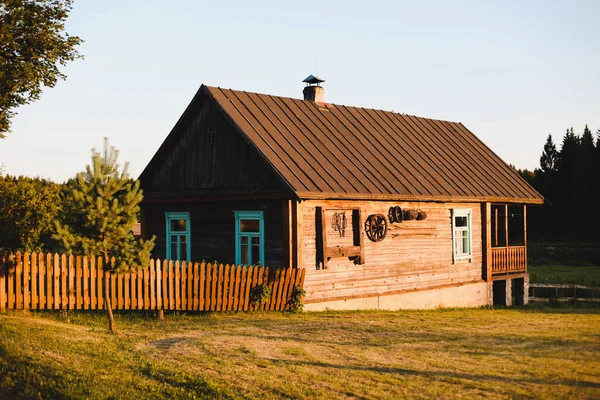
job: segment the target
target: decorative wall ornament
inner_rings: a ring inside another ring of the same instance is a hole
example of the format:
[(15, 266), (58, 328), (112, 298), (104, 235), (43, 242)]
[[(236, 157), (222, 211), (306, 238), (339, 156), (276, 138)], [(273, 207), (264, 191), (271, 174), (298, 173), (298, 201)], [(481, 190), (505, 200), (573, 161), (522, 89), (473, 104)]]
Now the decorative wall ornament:
[(367, 219), (365, 223), (365, 232), (367, 236), (370, 240), (374, 242), (381, 241), (386, 237), (388, 229), (387, 224), (387, 220), (383, 214), (371, 214)]
[(345, 237), (345, 230), (347, 226), (347, 220), (345, 214), (345, 212), (335, 212), (332, 217), (332, 223), (331, 228), (332, 226), (333, 230), (339, 232), (340, 237)]
[(403, 220), (406, 221), (413, 220), (417, 218), (418, 214), (418, 210), (412, 209), (404, 209), (402, 210), (403, 216)]
[(399, 206), (393, 206), (389, 208), (388, 217), (390, 223), (400, 223), (403, 221), (403, 217), (402, 210)]

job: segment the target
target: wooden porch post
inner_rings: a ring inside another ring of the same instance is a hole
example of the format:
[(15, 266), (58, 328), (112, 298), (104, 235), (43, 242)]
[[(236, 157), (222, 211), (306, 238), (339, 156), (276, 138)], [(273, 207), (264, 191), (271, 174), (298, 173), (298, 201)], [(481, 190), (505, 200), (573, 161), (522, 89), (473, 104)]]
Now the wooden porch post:
[(293, 246), (293, 241), (292, 204), (293, 200), (284, 200), (282, 203), (282, 214), (283, 236), (283, 245), (284, 255), (283, 260), (286, 268), (290, 267), (294, 267)]
[(509, 270), (510, 268), (510, 263), (511, 263), (509, 251), (509, 236), (508, 215), (508, 204), (504, 204), (505, 218), (505, 265), (505, 270)]
[(523, 243), (524, 249), (524, 266), (526, 272), (527, 270), (527, 218), (526, 213), (527, 215), (526, 209), (526, 205), (523, 205), (523, 209), (524, 229)]
[(291, 200), (291, 223), (290, 227), (291, 243), (290, 249), (291, 259), (291, 266), (294, 268), (301, 268), (303, 264), (303, 228), (302, 224), (303, 214), (303, 206), (301, 202), (296, 200)]
[(488, 282), (492, 282), (492, 254), (491, 245), (492, 247), (491, 238), (491, 202), (486, 202), (483, 206), (484, 210), (483, 215), (483, 225), (484, 233), (483, 231), (484, 244), (483, 242), (484, 256), (483, 258), (484, 262), (484, 279)]

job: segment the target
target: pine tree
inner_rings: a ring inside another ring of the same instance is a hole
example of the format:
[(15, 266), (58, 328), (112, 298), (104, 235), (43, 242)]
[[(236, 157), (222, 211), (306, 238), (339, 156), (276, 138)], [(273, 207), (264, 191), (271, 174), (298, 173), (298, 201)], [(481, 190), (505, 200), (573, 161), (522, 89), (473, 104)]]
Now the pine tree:
[(546, 173), (551, 172), (555, 172), (557, 168), (558, 158), (559, 153), (558, 152), (552, 138), (551, 133), (547, 138), (546, 144), (544, 145), (544, 149), (542, 154), (540, 158), (540, 166), (542, 171)]
[[(64, 225), (57, 223), (57, 238), (61, 240), (66, 249), (75, 253), (91, 256), (101, 255), (104, 261), (103, 267), (106, 272), (121, 273), (147, 267), (154, 244), (154, 238), (147, 240), (136, 240), (131, 229), (136, 222), (140, 211), (139, 204), (143, 197), (138, 181), (133, 181), (127, 173), (128, 163), (121, 172), (117, 162), (118, 150), (110, 146), (106, 137), (102, 154), (92, 148), (92, 159), (85, 172), (79, 173), (71, 183), (72, 189), (66, 200), (66, 216)], [(110, 332), (114, 332), (114, 321), (109, 293), (109, 279), (106, 273), (105, 278), (104, 303), (107, 311)]]

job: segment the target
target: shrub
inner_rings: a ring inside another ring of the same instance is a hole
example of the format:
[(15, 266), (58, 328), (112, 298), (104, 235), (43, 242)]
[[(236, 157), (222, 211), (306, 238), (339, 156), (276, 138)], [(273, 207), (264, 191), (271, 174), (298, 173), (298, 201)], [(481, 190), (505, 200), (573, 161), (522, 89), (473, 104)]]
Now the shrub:
[(306, 292), (300, 285), (296, 285), (293, 289), (287, 304), (289, 308), (287, 309), (291, 312), (301, 312), (303, 309), (303, 298), (306, 294)]
[(250, 295), (250, 299), (251, 303), (260, 305), (266, 302), (270, 298), (272, 291), (271, 287), (266, 284), (259, 284), (261, 285), (254, 286), (251, 290)]

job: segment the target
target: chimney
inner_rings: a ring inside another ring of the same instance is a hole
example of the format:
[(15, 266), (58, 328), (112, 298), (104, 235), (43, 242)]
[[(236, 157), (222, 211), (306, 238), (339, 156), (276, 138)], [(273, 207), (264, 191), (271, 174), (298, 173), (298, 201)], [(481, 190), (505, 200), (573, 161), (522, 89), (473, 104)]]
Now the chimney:
[(307, 83), (307, 86), (303, 89), (304, 101), (312, 101), (318, 103), (324, 103), (324, 88), (320, 86), (320, 83), (325, 82), (325, 81), (313, 75), (310, 75), (302, 81)]

